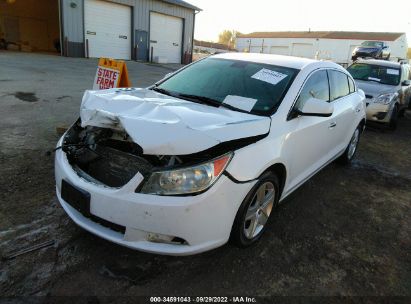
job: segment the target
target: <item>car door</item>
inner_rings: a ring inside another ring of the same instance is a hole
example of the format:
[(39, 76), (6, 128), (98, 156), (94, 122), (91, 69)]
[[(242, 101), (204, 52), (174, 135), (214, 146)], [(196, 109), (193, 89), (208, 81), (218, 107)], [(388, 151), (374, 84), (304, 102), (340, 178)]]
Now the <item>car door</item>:
[[(406, 91), (405, 93), (407, 100), (406, 98), (405, 104), (409, 107), (411, 103), (411, 84), (410, 85), (406, 87)], [(407, 64), (403, 66), (405, 68), (408, 75), (409, 76), (405, 79), (410, 81), (411, 82), (411, 68), (409, 64)]]
[(330, 153), (334, 144), (333, 139), (335, 132), (333, 125), (335, 117), (302, 116), (296, 115), (294, 110), (300, 110), (306, 101), (311, 97), (323, 100), (329, 102), (330, 93), (327, 72), (324, 68), (314, 72), (307, 78), (299, 94), (287, 120), (288, 128), (291, 132), (286, 136), (283, 148), (282, 154), (287, 156), (289, 165), (288, 171), (289, 183), (287, 188), (291, 191), (298, 186), (322, 167), (332, 157)]
[(400, 94), (401, 104), (404, 106), (408, 106), (411, 98), (411, 85), (406, 86), (402, 83), (406, 80), (410, 80), (410, 72), (409, 65), (405, 64), (404, 63), (401, 67), (401, 71), (400, 88)]
[[(347, 147), (349, 139), (351, 138), (352, 134), (357, 126), (352, 122), (356, 122), (355, 115), (361, 111), (361, 105), (359, 98), (355, 92), (355, 86), (352, 82), (350, 86), (350, 77), (342, 71), (334, 70), (327, 70), (330, 84), (330, 100), (334, 107), (334, 112), (332, 116), (332, 120), (334, 131), (333, 136), (330, 140), (334, 143), (331, 152), (332, 155), (336, 155), (342, 151)], [(353, 86), (353, 88), (349, 87)]]

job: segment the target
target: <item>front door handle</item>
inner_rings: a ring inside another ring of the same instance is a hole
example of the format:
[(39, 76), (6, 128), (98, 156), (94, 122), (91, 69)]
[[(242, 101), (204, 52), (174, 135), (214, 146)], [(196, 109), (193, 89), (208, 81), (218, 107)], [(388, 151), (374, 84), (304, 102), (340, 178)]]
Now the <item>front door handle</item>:
[(329, 125), (329, 129), (332, 129), (336, 127), (337, 125), (337, 123), (335, 122), (331, 122)]

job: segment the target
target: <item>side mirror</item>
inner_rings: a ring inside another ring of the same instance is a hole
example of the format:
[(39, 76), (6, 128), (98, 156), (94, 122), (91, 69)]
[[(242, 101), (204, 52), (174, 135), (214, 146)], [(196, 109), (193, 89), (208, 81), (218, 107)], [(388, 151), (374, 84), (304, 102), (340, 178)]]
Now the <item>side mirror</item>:
[(314, 98), (309, 98), (300, 110), (296, 110), (297, 114), (301, 115), (302, 116), (312, 116), (325, 117), (329, 117), (333, 114), (334, 108), (333, 104), (330, 103), (326, 101)]
[(388, 49), (390, 47), (386, 46), (383, 46), (383, 49)]
[(402, 82), (402, 86), (410, 86), (411, 85), (411, 81), (409, 80), (405, 80)]

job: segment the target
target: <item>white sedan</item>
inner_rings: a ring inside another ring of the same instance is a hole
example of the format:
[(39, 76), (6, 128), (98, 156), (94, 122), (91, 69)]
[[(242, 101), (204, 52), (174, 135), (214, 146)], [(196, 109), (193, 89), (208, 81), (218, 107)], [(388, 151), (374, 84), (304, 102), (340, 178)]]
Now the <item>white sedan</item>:
[(146, 89), (115, 89), (86, 92), (83, 98), (79, 119), (58, 142), (55, 161), (55, 172), (57, 196), (66, 213), (81, 227), (105, 239), (131, 248), (154, 253), (174, 255), (195, 254), (221, 246), (230, 240), (242, 247), (251, 245), (260, 239), (276, 206), (290, 194), (317, 172), (335, 159), (347, 164), (353, 159), (365, 121), (364, 93), (357, 88), (351, 76), (337, 64), (293, 57), (257, 54), (220, 54), (200, 61), (185, 67)]

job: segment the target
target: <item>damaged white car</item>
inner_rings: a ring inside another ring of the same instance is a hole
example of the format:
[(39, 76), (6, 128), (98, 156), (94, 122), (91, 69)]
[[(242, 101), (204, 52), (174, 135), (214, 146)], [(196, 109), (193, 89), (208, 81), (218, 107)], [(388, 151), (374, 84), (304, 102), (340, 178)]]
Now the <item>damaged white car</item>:
[(103, 238), (131, 248), (154, 253), (176, 255), (189, 255), (216, 248), (231, 240), (239, 246), (248, 246), (259, 240), (276, 205), (323, 167), (337, 158), (346, 164), (354, 157), (361, 133), (365, 125), (364, 93), (356, 88), (351, 76), (337, 64), (293, 57), (256, 54), (220, 54), (185, 67), (146, 89), (115, 89), (86, 92), (82, 101), (80, 117), (58, 142), (55, 163), (56, 188), (59, 201), (66, 212), (81, 227)]

